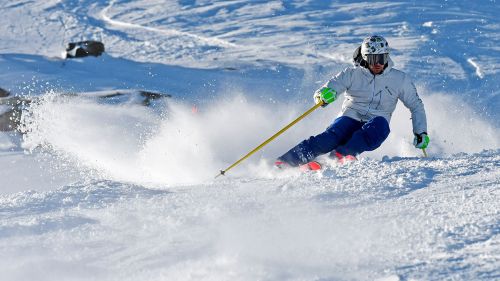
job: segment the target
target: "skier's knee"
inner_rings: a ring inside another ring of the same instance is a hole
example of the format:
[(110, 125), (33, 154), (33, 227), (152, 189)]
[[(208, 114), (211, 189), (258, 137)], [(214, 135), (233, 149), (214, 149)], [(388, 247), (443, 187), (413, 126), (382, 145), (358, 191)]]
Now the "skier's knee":
[(334, 149), (338, 144), (338, 138), (333, 132), (329, 131), (326, 131), (318, 135), (310, 137), (310, 138), (305, 141), (312, 152), (314, 154), (317, 156), (323, 154), (327, 153)]
[(388, 136), (390, 132), (389, 125), (387, 121), (384, 117), (376, 117), (371, 120), (363, 126), (364, 135), (369, 150), (373, 150), (379, 147), (385, 140)]

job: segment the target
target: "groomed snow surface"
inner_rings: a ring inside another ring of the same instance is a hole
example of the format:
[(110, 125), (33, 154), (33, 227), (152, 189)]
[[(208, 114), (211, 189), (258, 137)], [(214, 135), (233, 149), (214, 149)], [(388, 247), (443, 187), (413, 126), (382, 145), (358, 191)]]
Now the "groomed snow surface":
[(2, 274), (6, 280), (61, 280), (65, 279), (130, 280), (361, 280), (403, 276), (416, 280), (445, 279), (494, 279), (498, 274), (499, 241), (498, 236), (499, 152), (484, 152), (476, 155), (464, 154), (445, 159), (394, 158), (386, 161), (364, 160), (343, 167), (330, 167), (319, 174), (295, 174), (284, 177), (225, 179), (200, 185), (157, 189), (106, 180), (82, 181), (47, 192), (24, 192), (2, 196), (0, 203), (2, 217), (1, 238)]
[[(32, 101), (23, 107), (20, 132), (0, 132), (0, 280), (480, 280), (500, 280), (500, 95), (499, 4), (493, 0), (477, 3), (469, 1), (275, 1), (263, 0), (209, 1), (28, 1), (14, 0), (1, 3), (0, 87), (9, 90), (12, 96)], [(407, 72), (415, 81), (427, 111), (431, 142), (426, 159), (413, 145), (409, 110), (399, 104), (391, 120), (391, 135), (378, 150), (362, 154), (356, 162), (340, 165), (323, 156), (324, 169), (320, 172), (280, 171), (271, 166), (274, 159), (302, 139), (322, 131), (337, 116), (342, 100), (316, 111), (223, 177), (213, 177), (313, 105), (311, 93), (332, 75), (349, 65), (352, 52), (369, 34), (381, 34), (389, 40), (396, 67)], [(59, 56), (68, 42), (91, 39), (104, 41), (107, 50), (104, 56), (65, 60)], [(159, 92), (173, 96), (145, 106), (136, 90)], [(127, 95), (106, 99), (99, 96), (119, 89)], [(6, 98), (0, 98), (0, 115), (10, 110)]]

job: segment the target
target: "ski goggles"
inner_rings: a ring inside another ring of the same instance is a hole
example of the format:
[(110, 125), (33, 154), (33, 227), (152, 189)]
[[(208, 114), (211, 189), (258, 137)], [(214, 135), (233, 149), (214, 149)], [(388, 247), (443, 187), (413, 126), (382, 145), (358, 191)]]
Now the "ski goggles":
[(373, 65), (372, 66), (377, 64), (384, 65), (388, 62), (388, 54), (386, 53), (382, 54), (369, 54), (365, 55), (367, 56), (366, 62), (367, 61), (369, 65)]

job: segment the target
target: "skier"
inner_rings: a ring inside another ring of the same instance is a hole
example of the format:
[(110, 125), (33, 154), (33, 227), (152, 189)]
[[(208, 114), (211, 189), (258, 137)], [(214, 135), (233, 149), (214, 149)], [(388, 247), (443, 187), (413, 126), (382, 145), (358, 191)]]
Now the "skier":
[(355, 160), (355, 157), (365, 151), (372, 151), (379, 147), (390, 133), (389, 124), (391, 116), (399, 99), (411, 111), (414, 139), (414, 147), (425, 149), (429, 143), (424, 106), (411, 79), (403, 72), (392, 67), (394, 63), (389, 56), (389, 44), (382, 36), (374, 35), (364, 39), (361, 46), (356, 49), (353, 56), (354, 66), (347, 68), (336, 75), (314, 93), (313, 97), (316, 104), (323, 102), (323, 107), (335, 101), (338, 94), (345, 93), (345, 100), (342, 106), (342, 113), (323, 133), (309, 138), (303, 141), (278, 158), (275, 164), (279, 168), (309, 165), (311, 170), (319, 168), (317, 162), (312, 162), (316, 157), (330, 152), (330, 156), (342, 163), (347, 160)]

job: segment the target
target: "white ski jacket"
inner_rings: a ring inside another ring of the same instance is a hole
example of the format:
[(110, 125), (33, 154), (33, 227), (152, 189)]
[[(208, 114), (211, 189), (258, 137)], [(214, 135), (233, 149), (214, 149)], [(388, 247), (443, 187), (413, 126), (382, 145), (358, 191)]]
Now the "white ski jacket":
[(398, 100), (401, 100), (406, 107), (410, 108), (413, 128), (413, 132), (419, 134), (423, 132), (427, 132), (427, 124), (424, 106), (411, 79), (403, 72), (394, 68), (392, 60), (389, 58), (388, 65), (382, 73), (378, 75), (373, 75), (367, 68), (360, 66), (355, 66), (347, 68), (330, 79), (324, 86), (334, 89), (339, 94), (345, 93), (345, 100), (342, 106), (342, 115), (347, 116), (359, 121), (365, 122), (375, 117), (380, 116), (384, 117), (389, 123), (392, 114), (396, 107)]

